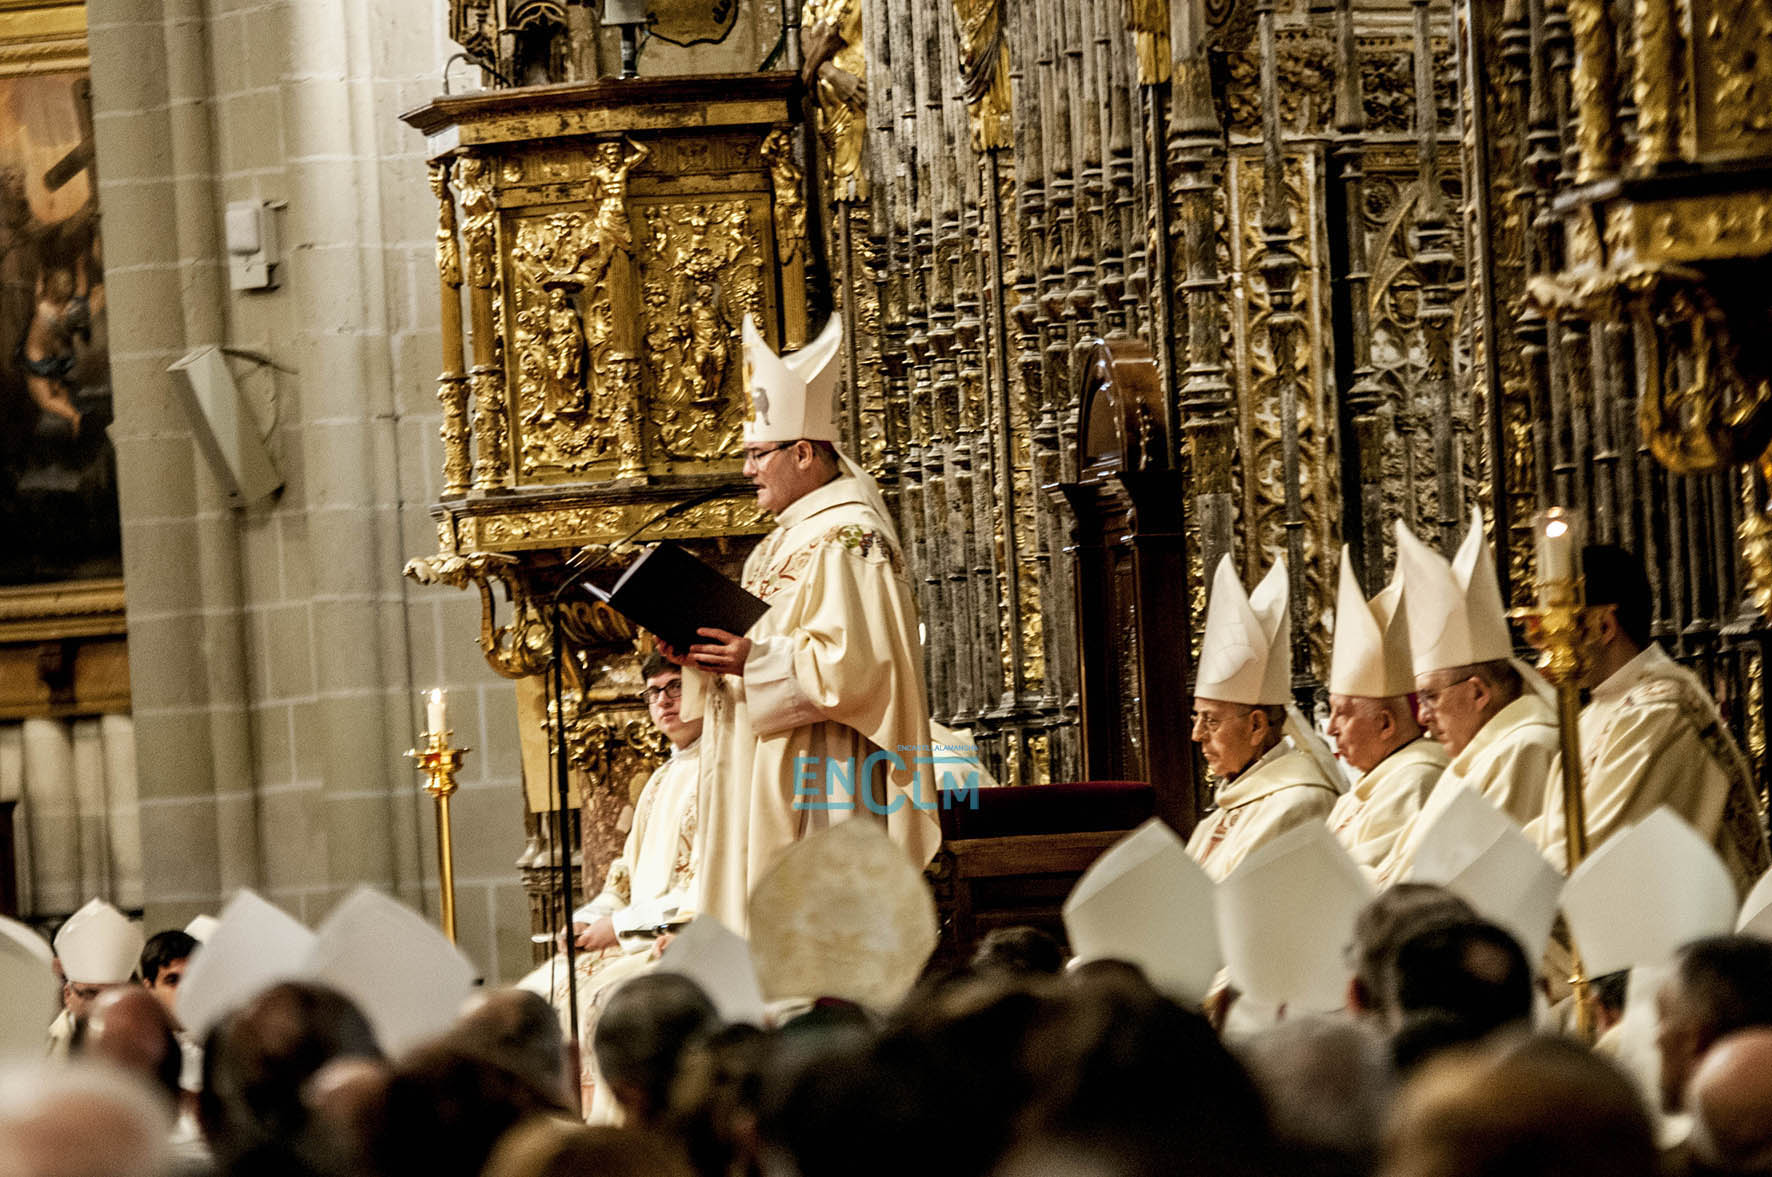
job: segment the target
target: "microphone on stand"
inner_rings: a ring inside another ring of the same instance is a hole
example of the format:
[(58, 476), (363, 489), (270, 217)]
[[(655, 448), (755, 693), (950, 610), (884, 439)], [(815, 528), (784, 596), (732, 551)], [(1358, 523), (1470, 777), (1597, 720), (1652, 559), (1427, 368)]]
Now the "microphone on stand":
[(564, 639), (561, 602), (563, 595), (593, 571), (603, 566), (616, 550), (656, 524), (729, 492), (731, 488), (723, 486), (672, 504), (652, 515), (622, 539), (608, 545), (589, 545), (580, 549), (567, 563), (583, 562), (555, 591), (551, 598), (551, 644), (550, 691), (554, 720), (554, 768), (557, 811), (557, 845), (561, 868), (560, 883), (561, 921), (565, 934), (566, 979), (570, 1038), (575, 1047), (580, 1045), (576, 956), (576, 938), (572, 933), (572, 914), (575, 909), (569, 811), (572, 805), (563, 698)]
[(606, 545), (593, 544), (582, 547), (566, 561), (568, 566), (575, 566), (576, 570), (554, 593), (553, 598), (557, 603), (567, 590), (580, 582), (591, 572), (605, 565), (615, 552), (655, 525), (685, 512), (691, 508), (727, 494), (730, 488), (716, 488), (670, 505), (651, 516), (623, 538)]

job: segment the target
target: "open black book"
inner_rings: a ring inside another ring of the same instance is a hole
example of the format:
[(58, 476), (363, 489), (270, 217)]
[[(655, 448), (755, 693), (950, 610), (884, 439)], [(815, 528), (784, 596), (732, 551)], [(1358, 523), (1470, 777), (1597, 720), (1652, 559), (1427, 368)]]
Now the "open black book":
[(681, 654), (691, 645), (710, 640), (697, 635), (698, 627), (718, 628), (742, 636), (770, 607), (761, 599), (670, 540), (653, 543), (628, 566), (608, 591), (589, 584), (589, 591), (643, 629), (649, 630)]

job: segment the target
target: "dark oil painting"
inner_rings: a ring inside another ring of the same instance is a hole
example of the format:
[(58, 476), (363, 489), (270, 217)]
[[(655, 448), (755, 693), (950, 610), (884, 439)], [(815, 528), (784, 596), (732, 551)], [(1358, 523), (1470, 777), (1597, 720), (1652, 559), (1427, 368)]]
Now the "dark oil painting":
[(0, 587), (121, 576), (114, 454), (106, 430), (113, 417), (102, 253), (88, 77), (82, 71), (0, 77)]

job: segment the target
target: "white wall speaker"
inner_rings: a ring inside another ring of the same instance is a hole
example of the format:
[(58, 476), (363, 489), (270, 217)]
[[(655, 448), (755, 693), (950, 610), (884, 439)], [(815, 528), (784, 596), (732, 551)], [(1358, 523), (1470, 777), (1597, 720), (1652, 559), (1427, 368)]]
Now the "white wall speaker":
[(183, 378), (177, 382), (198, 443), (235, 506), (246, 506), (273, 496), (283, 487), (283, 478), (267, 446), (255, 414), (240, 392), (221, 348), (213, 345), (194, 349), (167, 369)]

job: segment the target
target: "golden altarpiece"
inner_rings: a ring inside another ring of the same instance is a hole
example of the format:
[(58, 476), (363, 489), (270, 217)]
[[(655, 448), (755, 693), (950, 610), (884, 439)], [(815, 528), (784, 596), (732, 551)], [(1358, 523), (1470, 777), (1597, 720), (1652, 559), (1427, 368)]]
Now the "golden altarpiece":
[[(727, 77), (600, 77), (619, 57), (598, 21), (621, 4), (451, 0), (452, 29), (489, 78), (549, 82), (442, 100), (409, 119), (432, 138), (445, 328), (442, 397), (447, 461), (438, 555), (413, 562), (414, 576), (481, 589), (486, 654), (504, 674), (533, 676), (548, 665), (547, 599), (568, 550), (620, 538), (662, 506), (719, 486), (728, 493), (658, 525), (730, 560), (764, 527), (736, 471), (737, 323), (749, 309), (789, 348), (834, 304), (851, 324), (842, 415), (848, 441), (896, 506), (918, 587), (935, 715), (971, 732), (999, 780), (1026, 786), (1113, 773), (1162, 778), (1185, 825), (1204, 771), (1171, 736), (1186, 714), (1207, 569), (1228, 552), (1250, 582), (1282, 553), (1292, 574), (1296, 690), (1307, 706), (1321, 693), (1337, 547), (1346, 542), (1369, 592), (1389, 578), (1398, 518), (1450, 553), (1474, 504), (1486, 518), (1506, 594), (1523, 605), (1532, 580), (1531, 517), (1555, 504), (1646, 559), (1656, 595), (1656, 637), (1706, 678), (1766, 786), (1766, 606), (1772, 599), (1772, 349), (1772, 2), (1757, 0), (803, 0), (739, 5), (653, 0), (654, 32), (702, 22), (714, 42), (735, 22), (779, 22), (776, 50)], [(577, 602), (568, 613), (567, 735), (582, 784), (589, 872), (611, 848), (614, 781), (649, 753), (621, 626)], [(1119, 432), (1078, 436), (1097, 398)]]

